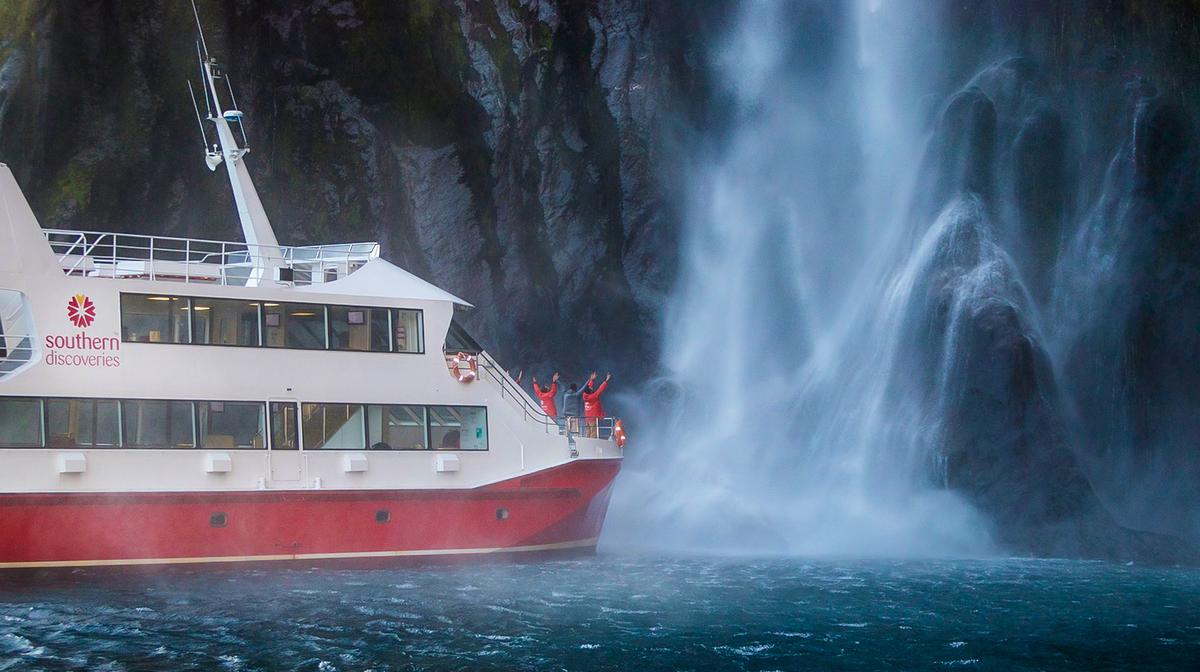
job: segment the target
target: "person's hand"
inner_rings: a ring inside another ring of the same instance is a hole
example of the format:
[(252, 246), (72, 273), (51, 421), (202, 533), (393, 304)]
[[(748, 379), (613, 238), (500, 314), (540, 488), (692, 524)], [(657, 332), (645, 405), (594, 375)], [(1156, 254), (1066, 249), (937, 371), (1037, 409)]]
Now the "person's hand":
[(593, 371), (590, 375), (589, 379), (589, 383), (590, 382), (595, 380), (597, 376), (597, 372)]
[(532, 382), (535, 387), (537, 387), (538, 383), (536, 376), (535, 376), (533, 377), (532, 378)]
[(558, 372), (555, 372), (552, 377), (552, 383), (557, 383), (558, 379), (559, 380), (560, 376)]
[(605, 382), (607, 382), (611, 380), (612, 376), (611, 372), (606, 375)]

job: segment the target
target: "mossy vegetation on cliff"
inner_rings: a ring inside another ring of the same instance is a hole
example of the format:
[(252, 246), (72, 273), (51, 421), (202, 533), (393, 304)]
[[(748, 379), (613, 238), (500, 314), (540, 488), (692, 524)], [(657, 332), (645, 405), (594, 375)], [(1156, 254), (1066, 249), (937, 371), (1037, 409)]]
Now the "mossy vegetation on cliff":
[(33, 29), (36, 17), (46, 4), (46, 0), (0, 0), (0, 68), (4, 64), (17, 46), (21, 44), (30, 42), (37, 38)]
[(62, 212), (65, 208), (77, 212), (84, 212), (88, 210), (95, 173), (95, 164), (86, 163), (80, 159), (75, 159), (68, 163), (55, 181), (53, 194), (50, 201), (55, 212)]

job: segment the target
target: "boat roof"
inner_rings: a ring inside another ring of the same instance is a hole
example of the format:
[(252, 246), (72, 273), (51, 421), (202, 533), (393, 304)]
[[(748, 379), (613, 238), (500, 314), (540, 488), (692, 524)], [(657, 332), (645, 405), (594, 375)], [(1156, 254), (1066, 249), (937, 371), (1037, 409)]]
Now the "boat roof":
[(355, 296), (365, 296), (381, 298), (396, 298), (438, 301), (447, 301), (469, 308), (474, 306), (464, 300), (381, 258), (375, 257), (349, 275), (331, 282), (295, 287), (296, 292), (332, 293)]

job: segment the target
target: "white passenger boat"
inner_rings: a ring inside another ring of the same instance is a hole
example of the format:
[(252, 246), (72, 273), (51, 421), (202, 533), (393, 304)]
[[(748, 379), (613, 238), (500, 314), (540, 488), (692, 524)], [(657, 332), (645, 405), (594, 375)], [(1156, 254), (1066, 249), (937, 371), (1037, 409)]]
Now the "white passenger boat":
[(566, 432), (536, 405), (455, 320), (470, 304), (382, 259), (377, 242), (295, 247), (279, 244), (250, 177), (242, 118), (221, 71), (202, 45), (203, 103), (197, 105), (209, 169), (227, 171), (246, 241), (229, 242), (81, 231), (42, 230), (7, 166), (0, 168), (0, 568), (315, 560), (386, 560), (404, 557), (587, 551), (595, 548), (622, 453), (611, 418), (601, 421), (597, 439)]

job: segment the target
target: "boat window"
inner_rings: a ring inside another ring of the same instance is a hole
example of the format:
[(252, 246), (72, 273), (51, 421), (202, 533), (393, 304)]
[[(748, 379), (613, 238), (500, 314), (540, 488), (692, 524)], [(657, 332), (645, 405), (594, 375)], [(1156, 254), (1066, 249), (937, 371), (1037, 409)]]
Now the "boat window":
[(445, 343), (445, 350), (448, 352), (465, 352), (475, 354), (482, 352), (483, 348), (470, 335), (458, 320), (455, 317), (451, 322), (447, 335)]
[(122, 401), (122, 414), (125, 444), (129, 447), (144, 448), (187, 449), (195, 447), (195, 434), (193, 406), (191, 402), (173, 401)]
[[(425, 350), (423, 310), (251, 301), (243, 300), (121, 294), (122, 337), (125, 342), (176, 343), (305, 349), (424, 354)], [(460, 326), (455, 324), (447, 341), (447, 349), (477, 352), (481, 349)]]
[(45, 403), (47, 446), (52, 448), (65, 447), (96, 448), (120, 447), (121, 443), (119, 419), (120, 415), (119, 404), (114, 400), (86, 399), (49, 399)]
[(394, 351), (404, 353), (424, 353), (423, 324), (423, 313), (419, 310), (408, 310), (400, 309), (393, 311), (393, 329)]
[(303, 431), (304, 450), (341, 449), (363, 450), (366, 444), (364, 433), (364, 410), (361, 404), (317, 404), (307, 403), (302, 405)]
[(259, 330), (260, 326), (260, 303), (229, 299), (192, 298), (194, 337), (194, 343), (201, 344), (251, 346), (260, 346)]
[(228, 402), (211, 401), (197, 403), (200, 446), (204, 448), (217, 449), (261, 449), (265, 447), (265, 405), (257, 402)]
[(189, 343), (189, 309), (188, 300), (176, 297), (121, 294), (122, 339), (128, 342)]
[(264, 325), (265, 345), (269, 347), (280, 347), (304, 349), (325, 349), (327, 344), (325, 306), (308, 304), (286, 304), (264, 303)]
[(385, 308), (372, 308), (337, 306), (329, 306), (330, 348), (336, 350), (367, 351), (387, 352), (391, 349), (388, 336), (390, 320), (389, 311)]
[(426, 448), (426, 414), (424, 406), (393, 405), (371, 405), (367, 407), (368, 444), (371, 450), (422, 450)]
[(0, 398), (0, 447), (19, 447), (42, 446), (42, 414), (41, 399)]
[(296, 404), (289, 402), (271, 402), (272, 450), (293, 450), (298, 449), (297, 432)]
[(429, 444), (432, 448), (440, 450), (488, 450), (486, 408), (480, 407), (446, 406), (429, 406), (427, 410), (429, 421)]

